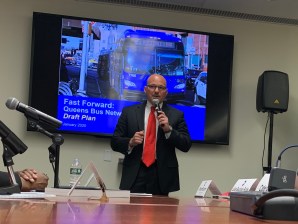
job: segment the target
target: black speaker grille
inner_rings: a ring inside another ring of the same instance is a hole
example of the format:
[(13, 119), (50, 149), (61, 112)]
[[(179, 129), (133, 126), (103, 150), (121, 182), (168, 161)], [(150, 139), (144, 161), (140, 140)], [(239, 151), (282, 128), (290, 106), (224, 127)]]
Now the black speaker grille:
[(289, 84), (288, 75), (285, 73), (277, 71), (265, 71), (259, 78), (258, 83), (256, 104), (258, 112), (266, 112), (281, 113), (287, 111), (288, 107), (289, 93)]

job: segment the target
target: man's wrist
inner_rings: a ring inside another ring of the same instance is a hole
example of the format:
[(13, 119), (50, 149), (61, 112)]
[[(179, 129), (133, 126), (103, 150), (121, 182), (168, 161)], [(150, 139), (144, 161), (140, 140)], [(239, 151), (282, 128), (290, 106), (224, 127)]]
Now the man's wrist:
[(172, 132), (172, 128), (169, 124), (169, 130), (167, 131), (164, 132), (166, 133), (168, 133)]
[(131, 149), (135, 147), (136, 146), (132, 143), (132, 139), (130, 139), (129, 144), (129, 148)]
[(134, 148), (134, 145), (132, 143), (132, 139), (130, 139), (128, 146), (127, 154), (130, 154), (131, 153), (133, 148)]

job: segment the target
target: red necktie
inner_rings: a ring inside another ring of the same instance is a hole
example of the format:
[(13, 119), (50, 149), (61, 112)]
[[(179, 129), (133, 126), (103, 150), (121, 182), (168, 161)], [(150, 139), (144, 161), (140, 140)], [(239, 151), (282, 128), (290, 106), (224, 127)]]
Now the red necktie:
[(148, 120), (146, 133), (145, 142), (143, 154), (143, 159), (142, 159), (145, 165), (148, 167), (155, 161), (155, 155), (156, 137), (156, 124), (155, 111), (155, 107), (152, 106), (151, 109)]

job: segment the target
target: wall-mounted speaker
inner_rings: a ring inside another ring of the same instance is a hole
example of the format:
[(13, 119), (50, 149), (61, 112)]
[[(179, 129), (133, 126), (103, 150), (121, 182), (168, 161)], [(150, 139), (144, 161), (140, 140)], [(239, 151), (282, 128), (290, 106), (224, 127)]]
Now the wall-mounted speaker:
[(262, 75), (260, 76), (258, 80), (256, 100), (256, 108), (258, 112), (266, 112), (281, 113), (287, 111), (288, 107), (289, 95), (289, 80), (287, 74), (279, 71), (267, 70), (269, 71), (264, 71)]

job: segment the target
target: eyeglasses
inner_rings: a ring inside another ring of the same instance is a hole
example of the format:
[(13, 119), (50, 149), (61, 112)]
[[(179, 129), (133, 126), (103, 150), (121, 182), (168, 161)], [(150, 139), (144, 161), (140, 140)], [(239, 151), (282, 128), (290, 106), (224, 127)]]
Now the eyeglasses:
[(148, 85), (146, 86), (151, 90), (155, 90), (156, 88), (160, 91), (164, 91), (168, 88), (164, 86), (149, 85)]

